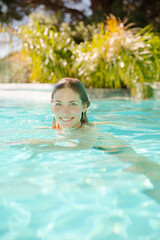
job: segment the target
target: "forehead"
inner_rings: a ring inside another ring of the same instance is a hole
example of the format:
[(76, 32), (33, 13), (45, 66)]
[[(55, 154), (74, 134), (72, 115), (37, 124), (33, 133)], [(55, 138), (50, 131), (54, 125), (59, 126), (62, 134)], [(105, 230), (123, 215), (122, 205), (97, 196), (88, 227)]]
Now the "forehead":
[(71, 101), (81, 101), (79, 94), (70, 88), (62, 88), (64, 89), (60, 89), (55, 92), (53, 99), (53, 101), (60, 101), (64, 102), (68, 101), (66, 102)]

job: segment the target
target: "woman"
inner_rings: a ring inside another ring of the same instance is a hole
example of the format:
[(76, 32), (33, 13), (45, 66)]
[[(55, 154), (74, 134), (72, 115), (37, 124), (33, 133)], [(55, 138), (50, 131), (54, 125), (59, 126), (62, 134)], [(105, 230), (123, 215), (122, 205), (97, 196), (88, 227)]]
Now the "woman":
[[(119, 160), (129, 162), (133, 164), (127, 171), (133, 171), (141, 173), (149, 177), (154, 187), (154, 190), (146, 190), (145, 193), (159, 202), (160, 201), (159, 190), (159, 174), (160, 166), (150, 161), (145, 157), (138, 154), (130, 147), (124, 142), (116, 138), (110, 134), (105, 134), (105, 136), (100, 136), (95, 126), (97, 123), (92, 124), (88, 122), (87, 113), (87, 109), (90, 104), (84, 85), (78, 79), (70, 78), (63, 78), (55, 85), (51, 95), (52, 110), (54, 115), (52, 125), (52, 129), (60, 130), (63, 135), (56, 141), (62, 140), (62, 142), (68, 141), (69, 145), (64, 147), (62, 143), (62, 145), (64, 150), (72, 148), (76, 150), (81, 149), (85, 149), (94, 148), (103, 150), (109, 153), (116, 152), (116, 156)], [(77, 140), (77, 142), (73, 141)]]
[(59, 133), (62, 136), (57, 139), (58, 143), (62, 139), (71, 144), (66, 145), (69, 147), (74, 147), (74, 150), (81, 149), (86, 149), (90, 148), (94, 145), (97, 138), (98, 131), (96, 129), (94, 125), (88, 122), (87, 113), (87, 109), (90, 104), (87, 94), (86, 90), (83, 84), (80, 80), (73, 78), (64, 78), (55, 84), (55, 85), (51, 95), (51, 102), (52, 106), (53, 116), (52, 128), (56, 130), (60, 130)]
[[(103, 124), (101, 123), (96, 123), (92, 124), (88, 122), (87, 113), (87, 109), (90, 105), (86, 90), (83, 84), (80, 80), (73, 78), (64, 78), (55, 84), (55, 85), (51, 95), (51, 102), (52, 106), (53, 116), (52, 128), (58, 130), (60, 129), (63, 136), (69, 134), (69, 140), (77, 139), (79, 143), (73, 146), (77, 148), (78, 147), (84, 149), (94, 147), (94, 148), (103, 149), (113, 152), (119, 150), (119, 146), (115, 145), (115, 140), (118, 145), (120, 141), (115, 139), (111, 134), (107, 134), (107, 139), (114, 140), (114, 146), (100, 146), (96, 146), (96, 144), (99, 134), (95, 126), (97, 124)], [(99, 142), (105, 142), (99, 139)], [(125, 145), (121, 143), (121, 147)], [(106, 145), (106, 140), (105, 143)]]
[[(88, 149), (93, 148), (106, 150), (109, 152), (114, 152), (118, 151), (127, 144), (121, 143), (121, 141), (115, 138), (110, 134), (105, 134), (105, 139), (101, 137), (95, 125), (104, 123), (100, 122), (96, 123), (89, 123), (87, 116), (87, 109), (90, 105), (86, 90), (82, 82), (75, 78), (63, 78), (55, 84), (51, 96), (51, 100), (53, 115), (52, 129), (56, 130), (57, 135), (56, 138), (49, 141), (44, 141), (35, 139), (28, 142), (38, 144), (48, 143), (50, 146), (44, 146), (43, 149), (62, 150), (71, 150), (71, 147), (73, 150)], [(47, 127), (39, 127), (42, 128), (49, 128)]]

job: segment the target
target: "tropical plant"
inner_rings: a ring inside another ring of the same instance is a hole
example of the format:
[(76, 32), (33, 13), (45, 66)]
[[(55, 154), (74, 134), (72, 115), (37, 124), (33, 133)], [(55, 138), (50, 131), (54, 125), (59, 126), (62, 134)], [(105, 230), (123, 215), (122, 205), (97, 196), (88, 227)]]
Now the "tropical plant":
[(25, 39), (23, 44), (25, 52), (29, 55), (30, 63), (32, 67), (31, 81), (46, 82), (55, 82), (59, 78), (65, 75), (70, 75), (72, 70), (72, 48), (74, 48), (74, 43), (70, 37), (66, 38), (65, 34), (61, 34), (61, 33), (57, 31), (56, 27), (53, 25), (48, 25), (40, 24), (36, 21), (34, 26), (29, 27), (25, 27), (21, 30), (21, 34), (25, 35)]
[(106, 24), (101, 23), (101, 30), (99, 34), (95, 34), (92, 41), (81, 43), (74, 51), (74, 55), (76, 56), (75, 63), (78, 75), (87, 86), (100, 87), (115, 87), (113, 88), (125, 87), (130, 88), (136, 91), (136, 87), (138, 83), (145, 85), (147, 84), (151, 84), (155, 81), (159, 81), (160, 77), (160, 70), (159, 66), (160, 62), (160, 55), (159, 36), (152, 32), (152, 28), (148, 26), (141, 30), (136, 28), (131, 28), (131, 24), (125, 25), (126, 21), (127, 20), (121, 21), (117, 19), (111, 14), (107, 19)]

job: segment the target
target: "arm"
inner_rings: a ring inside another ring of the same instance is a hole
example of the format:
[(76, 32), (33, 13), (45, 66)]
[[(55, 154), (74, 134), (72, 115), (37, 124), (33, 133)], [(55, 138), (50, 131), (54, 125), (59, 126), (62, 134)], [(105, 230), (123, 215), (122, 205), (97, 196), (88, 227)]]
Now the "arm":
[(119, 139), (114, 137), (112, 134), (108, 133), (104, 134), (106, 135), (103, 134), (99, 135), (97, 139), (96, 146), (94, 148), (100, 149), (105, 151), (108, 152), (118, 152), (122, 150), (124, 148), (128, 146), (128, 143)]
[(25, 147), (32, 149), (32, 150), (37, 152), (44, 151), (75, 151), (85, 149), (89, 149), (93, 146), (89, 144), (88, 143), (87, 145), (85, 141), (79, 141), (79, 139), (58, 138), (54, 139), (50, 139), (52, 140), (44, 139), (29, 139), (18, 142), (16, 143), (22, 145)]

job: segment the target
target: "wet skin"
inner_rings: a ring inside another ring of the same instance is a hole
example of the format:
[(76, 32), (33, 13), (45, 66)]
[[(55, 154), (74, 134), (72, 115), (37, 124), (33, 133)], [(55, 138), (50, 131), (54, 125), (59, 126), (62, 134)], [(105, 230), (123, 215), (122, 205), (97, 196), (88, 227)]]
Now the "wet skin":
[(54, 94), (52, 106), (53, 114), (55, 118), (55, 119), (62, 128), (64, 130), (71, 130), (76, 129), (81, 127), (81, 121), (82, 111), (83, 113), (86, 111), (87, 107), (87, 105), (82, 103), (78, 93), (74, 92), (72, 89), (68, 88), (64, 88), (59, 90)]

